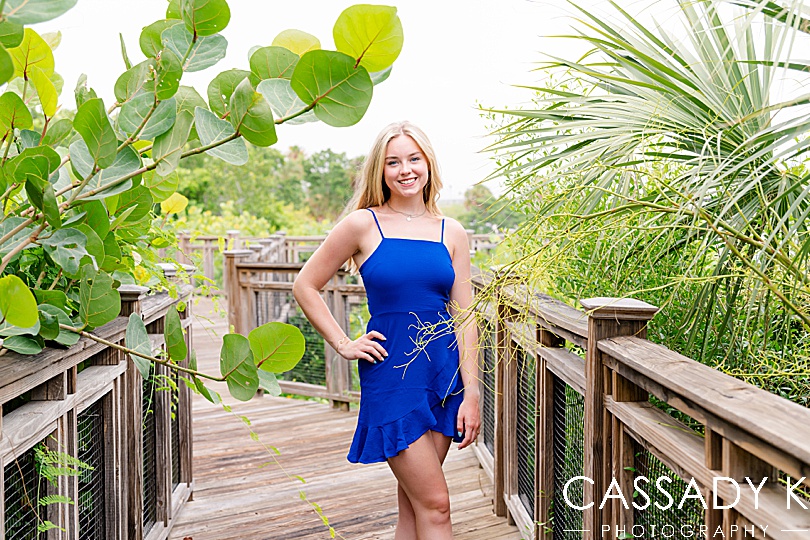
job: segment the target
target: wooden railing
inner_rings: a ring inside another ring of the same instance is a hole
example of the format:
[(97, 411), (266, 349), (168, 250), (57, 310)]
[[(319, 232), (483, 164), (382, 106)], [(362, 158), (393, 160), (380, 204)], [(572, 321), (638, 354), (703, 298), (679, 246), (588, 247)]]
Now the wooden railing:
[[(1, 539), (41, 538), (75, 540), (156, 540), (166, 538), (174, 519), (192, 491), (192, 457), (190, 389), (180, 383), (173, 391), (159, 391), (169, 378), (178, 379), (161, 366), (149, 381), (144, 381), (128, 355), (84, 337), (68, 349), (47, 348), (36, 356), (22, 356), (10, 351), (0, 357), (0, 409), (2, 413), (2, 433), (0, 437), (0, 461), (3, 483)], [(181, 286), (178, 300), (163, 294), (147, 295), (145, 287), (121, 286), (121, 316), (93, 333), (112, 343), (123, 344), (129, 314), (138, 313), (144, 319), (155, 353), (163, 347), (163, 327), (167, 310), (183, 299), (188, 308), (180, 315), (190, 348), (191, 286)], [(45, 448), (78, 459), (92, 467), (75, 476), (60, 475), (55, 486), (44, 481), (37, 471), (41, 461), (36, 449)], [(47, 494), (69, 497), (72, 503), (55, 502), (42, 506), (38, 505)], [(36, 526), (46, 519), (62, 528), (38, 535)]]
[[(494, 510), (513, 519), (530, 538), (655, 538), (737, 538), (746, 533), (777, 538), (806, 538), (810, 530), (810, 501), (798, 492), (810, 484), (810, 410), (757, 388), (646, 340), (646, 323), (658, 311), (652, 306), (636, 300), (601, 298), (582, 300), (582, 312), (548, 297), (517, 287), (488, 288), (493, 276), (479, 273), (474, 280), (476, 291), (487, 290), (487, 302), (480, 303), (483, 433), (475, 448), (484, 469), (492, 476), (496, 490)], [(632, 505), (644, 506), (643, 498), (633, 497), (639, 486), (664, 507), (667, 502), (655, 483), (661, 476), (674, 480), (671, 485), (661, 481), (678, 506), (689, 493), (686, 510), (637, 509)], [(698, 491), (709, 508), (696, 501)], [(645, 474), (650, 483), (633, 481)], [(617, 496), (620, 488), (628, 507)], [(747, 479), (759, 490), (756, 496)]]
[[(241, 236), (239, 230), (229, 230), (225, 236), (194, 236), (184, 233), (178, 234), (178, 245), (179, 249), (178, 262), (197, 266), (205, 277), (218, 283), (218, 278), (225, 275), (217, 265), (217, 260), (224, 251), (244, 249), (252, 250), (255, 261), (290, 263), (305, 262), (306, 258), (320, 246), (326, 236), (290, 236), (282, 232), (259, 238)], [(473, 234), (469, 232), (469, 239), (472, 252), (486, 252), (496, 248), (500, 237), (487, 234)], [(227, 287), (223, 283), (222, 291)]]

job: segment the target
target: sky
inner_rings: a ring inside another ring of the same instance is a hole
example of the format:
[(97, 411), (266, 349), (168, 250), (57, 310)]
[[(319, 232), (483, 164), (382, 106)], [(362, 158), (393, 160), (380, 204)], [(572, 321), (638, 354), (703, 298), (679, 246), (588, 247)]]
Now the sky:
[[(366, 154), (379, 130), (391, 122), (408, 119), (426, 130), (436, 150), (444, 181), (443, 199), (461, 199), (465, 190), (484, 179), (494, 168), (490, 153), (483, 151), (491, 140), (487, 135), (491, 126), (481, 115), (477, 107), (516, 108), (531, 98), (531, 92), (514, 86), (536, 84), (542, 77), (533, 70), (546, 54), (571, 54), (570, 41), (547, 37), (570, 31), (572, 9), (562, 0), (402, 0), (388, 3), (397, 6), (405, 36), (403, 49), (388, 80), (376, 87), (368, 112), (356, 126), (335, 129), (322, 123), (278, 127), (278, 150), (297, 145), (310, 154), (328, 148), (352, 157)], [(73, 90), (81, 73), (86, 73), (89, 84), (108, 106), (113, 102), (113, 83), (124, 70), (118, 34), (122, 33), (132, 64), (144, 59), (137, 43), (142, 27), (164, 17), (167, 0), (79, 0), (77, 6), (57, 19), (32, 26), (39, 32), (62, 31), (61, 43), (55, 52), (56, 70), (66, 80), (60, 103), (63, 107), (75, 108)], [(324, 49), (333, 49), (332, 26), (343, 9), (360, 1), (338, 0), (305, 0), (298, 2), (279, 2), (267, 0), (230, 0), (231, 21), (221, 34), (229, 41), (227, 57), (208, 70), (184, 75), (182, 83), (195, 87), (204, 97), (208, 83), (219, 72), (233, 68), (248, 69), (248, 53), (252, 46), (267, 46), (280, 31), (294, 27), (319, 37)], [(603, 0), (584, 0), (585, 5), (601, 4)], [(497, 192), (500, 186), (490, 183), (491, 190)]]

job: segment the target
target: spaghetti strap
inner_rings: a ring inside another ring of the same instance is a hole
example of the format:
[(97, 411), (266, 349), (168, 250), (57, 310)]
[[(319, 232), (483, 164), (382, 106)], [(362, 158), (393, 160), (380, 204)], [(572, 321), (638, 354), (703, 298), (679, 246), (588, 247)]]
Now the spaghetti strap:
[(368, 211), (371, 212), (378, 229), (382, 238), (384, 239), (385, 237), (382, 230), (376, 215), (374, 211), (370, 208), (367, 208)]
[(442, 220), (441, 237), (440, 242), (443, 243), (444, 232), (445, 228), (445, 220), (443, 217)]

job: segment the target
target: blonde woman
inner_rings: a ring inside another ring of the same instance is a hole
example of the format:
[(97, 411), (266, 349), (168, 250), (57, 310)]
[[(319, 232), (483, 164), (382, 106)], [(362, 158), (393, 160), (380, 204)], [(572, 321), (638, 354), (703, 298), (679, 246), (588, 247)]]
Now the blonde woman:
[[(452, 538), (448, 489), (441, 467), (453, 439), (463, 448), (474, 442), (480, 431), (475, 325), (461, 316), (471, 303), (469, 247), (465, 230), (457, 221), (442, 216), (436, 203), (442, 185), (434, 150), (424, 132), (408, 122), (390, 124), (378, 135), (364, 164), (347, 216), (336, 225), (303, 268), (294, 285), (294, 295), (313, 326), (342, 357), (359, 360), (361, 399), (358, 423), (348, 456), (351, 462), (370, 463), (386, 461), (398, 480), (398, 518), (395, 540), (439, 540)], [(347, 260), (358, 268), (366, 288), (371, 317), (366, 333), (354, 339), (344, 334), (318, 292)]]

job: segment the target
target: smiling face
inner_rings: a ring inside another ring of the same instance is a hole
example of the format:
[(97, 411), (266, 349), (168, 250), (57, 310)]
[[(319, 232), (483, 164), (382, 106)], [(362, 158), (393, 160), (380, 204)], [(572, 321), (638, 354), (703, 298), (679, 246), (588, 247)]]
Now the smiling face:
[(385, 184), (390, 191), (392, 199), (409, 198), (416, 196), (422, 197), (423, 190), (429, 179), (429, 166), (426, 157), (415, 141), (409, 135), (400, 135), (393, 138), (388, 142), (386, 151), (383, 176)]

